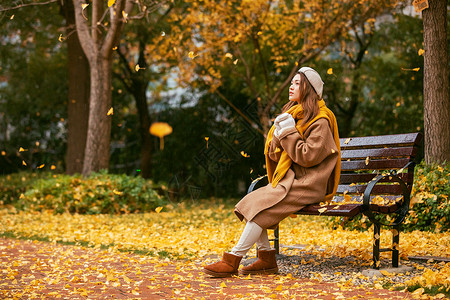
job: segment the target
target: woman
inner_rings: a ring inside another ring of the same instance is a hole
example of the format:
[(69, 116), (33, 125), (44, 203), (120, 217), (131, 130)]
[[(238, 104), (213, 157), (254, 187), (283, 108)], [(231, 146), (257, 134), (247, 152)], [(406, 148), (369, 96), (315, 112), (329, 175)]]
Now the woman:
[(275, 229), (280, 221), (307, 205), (331, 200), (336, 191), (340, 174), (340, 147), (336, 120), (334, 115), (325, 105), (322, 99), (323, 83), (319, 74), (310, 67), (302, 67), (293, 78), (289, 90), (289, 102), (283, 107), (282, 112), (275, 120), (273, 125), (268, 134), (265, 145), (266, 166), (269, 184), (246, 195), (235, 207), (235, 213), (242, 222), (243, 218), (247, 222), (239, 241), (230, 253), (225, 252), (221, 261), (204, 267), (204, 272), (215, 277), (227, 277), (238, 273), (239, 264), (242, 258), (256, 242), (258, 260), (252, 264), (241, 269), (239, 273), (243, 275), (250, 274), (268, 274), (278, 272), (275, 254), (275, 249), (271, 248), (266, 229)]

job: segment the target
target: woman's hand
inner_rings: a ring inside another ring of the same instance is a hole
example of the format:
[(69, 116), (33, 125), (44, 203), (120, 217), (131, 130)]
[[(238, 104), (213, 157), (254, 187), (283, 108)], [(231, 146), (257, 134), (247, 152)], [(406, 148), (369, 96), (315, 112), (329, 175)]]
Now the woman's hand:
[(276, 118), (274, 122), (275, 129), (274, 134), (277, 137), (281, 135), (283, 131), (287, 130), (288, 129), (294, 128), (296, 124), (294, 119), (291, 114), (287, 113), (283, 113)]

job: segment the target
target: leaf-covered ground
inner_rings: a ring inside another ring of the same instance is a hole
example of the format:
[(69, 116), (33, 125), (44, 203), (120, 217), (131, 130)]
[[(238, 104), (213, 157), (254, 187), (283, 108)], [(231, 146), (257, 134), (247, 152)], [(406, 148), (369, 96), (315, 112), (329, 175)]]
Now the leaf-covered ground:
[(171, 260), (108, 250), (86, 248), (34, 241), (35, 242), (0, 238), (0, 262), (2, 269), (0, 279), (0, 298), (5, 299), (171, 299), (344, 299), (413, 299), (412, 295), (405, 292), (384, 290), (381, 286), (372, 288), (351, 286), (347, 283), (327, 283), (308, 279), (294, 278), (290, 275), (278, 275), (235, 277), (223, 279), (212, 279), (200, 272), (201, 267), (200, 263), (188, 260)]
[[(110, 285), (114, 288), (115, 281), (109, 280), (107, 285), (108, 274), (126, 282), (140, 271), (145, 275), (132, 279), (134, 283), (151, 278), (153, 271), (150, 266), (165, 265), (170, 268), (189, 270), (192, 276), (188, 277), (189, 273), (179, 274), (184, 286), (172, 286), (170, 296), (191, 297), (181, 291), (189, 284), (194, 287), (195, 278), (205, 279), (198, 271), (202, 264), (211, 261), (210, 257), (230, 249), (237, 241), (244, 226), (234, 215), (231, 207), (216, 201), (210, 201), (197, 204), (172, 206), (165, 207), (162, 211), (142, 214), (114, 215), (79, 215), (63, 214), (57, 215), (50, 212), (18, 212), (10, 208), (5, 208), (0, 211), (0, 236), (20, 238), (94, 247), (84, 250), (94, 254), (83, 254), (76, 259), (81, 266), (86, 266), (77, 271), (71, 267), (65, 276), (57, 272), (66, 269), (64, 264), (71, 260), (75, 248), (60, 248), (65, 250), (49, 250), (55, 243), (38, 243), (43, 250), (63, 253), (49, 258), (45, 263), (47, 267), (43, 277), (33, 279), (51, 281), (58, 277), (58, 282), (69, 282), (70, 290), (74, 292), (70, 282), (73, 277), (84, 282), (102, 279), (97, 288), (109, 289)], [(293, 219), (289, 218), (282, 222), (280, 232), (282, 244), (292, 245), (299, 244), (306, 245), (306, 249), (290, 251), (284, 250), (285, 254), (296, 255), (301, 251), (307, 251), (318, 256), (356, 257), (357, 261), (368, 266), (371, 262), (372, 238), (371, 232), (361, 232), (338, 229), (333, 231), (322, 217), (301, 217)], [(400, 240), (401, 257), (406, 258), (411, 255), (450, 257), (450, 236), (449, 232), (439, 233), (415, 232), (401, 233)], [(21, 266), (41, 266), (30, 257), (23, 260), (20, 255), (9, 257), (12, 252), (3, 246), (1, 258), (3, 272), (11, 281), (0, 281), (0, 290), (15, 280), (17, 285), (33, 274), (18, 278), (14, 274), (19, 274)], [(410, 281), (424, 285), (439, 285), (442, 291), (450, 290), (450, 264), (440, 263), (429, 269), (424, 268), (422, 275)], [(130, 263), (130, 267), (123, 269), (122, 273), (111, 275), (108, 266), (101, 264), (103, 258), (112, 263), (119, 263), (118, 259), (143, 261), (150, 269), (138, 271), (136, 265)], [(387, 246), (391, 237), (391, 233), (385, 230), (382, 234), (382, 243)], [(288, 280), (293, 275), (285, 274), (273, 280)], [(98, 254), (99, 265), (90, 261)], [(30, 286), (39, 286), (45, 282), (35, 281)], [(238, 284), (239, 280), (231, 279), (231, 286)], [(14, 248), (14, 240), (7, 239), (8, 243)], [(199, 282), (194, 289), (198, 290), (202, 287)], [(143, 293), (141, 283), (137, 293)], [(219, 285), (215, 291), (226, 289)], [(166, 280), (160, 279), (160, 288)], [(281, 292), (285, 291), (281, 282)], [(52, 273), (56, 277), (48, 277)], [(441, 292), (438, 297), (445, 296)], [(292, 296), (292, 292), (285, 294)]]

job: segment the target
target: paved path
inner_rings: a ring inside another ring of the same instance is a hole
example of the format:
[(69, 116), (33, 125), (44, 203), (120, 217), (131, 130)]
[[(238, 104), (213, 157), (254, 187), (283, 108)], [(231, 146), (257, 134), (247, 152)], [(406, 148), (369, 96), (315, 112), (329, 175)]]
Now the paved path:
[(0, 299), (152, 299), (304, 299), (413, 299), (409, 293), (353, 286), (347, 282), (337, 283), (327, 283), (288, 276), (274, 275), (243, 277), (234, 277), (226, 279), (216, 279), (207, 277), (201, 271), (202, 267), (200, 262), (163, 260), (134, 254), (65, 245), (0, 238)]

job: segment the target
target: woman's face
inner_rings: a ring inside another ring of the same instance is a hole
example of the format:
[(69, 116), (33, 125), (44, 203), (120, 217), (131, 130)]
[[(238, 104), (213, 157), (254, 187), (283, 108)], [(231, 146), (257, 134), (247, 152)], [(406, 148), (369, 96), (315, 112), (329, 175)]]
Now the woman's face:
[(295, 101), (299, 102), (300, 100), (300, 81), (301, 79), (300, 74), (296, 74), (291, 81), (291, 84), (289, 88), (289, 100), (291, 101)]

